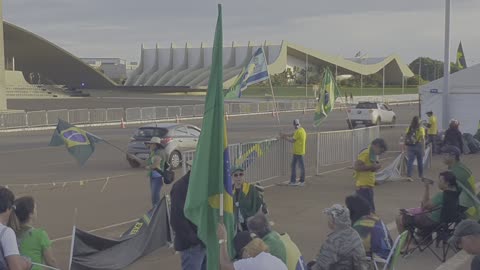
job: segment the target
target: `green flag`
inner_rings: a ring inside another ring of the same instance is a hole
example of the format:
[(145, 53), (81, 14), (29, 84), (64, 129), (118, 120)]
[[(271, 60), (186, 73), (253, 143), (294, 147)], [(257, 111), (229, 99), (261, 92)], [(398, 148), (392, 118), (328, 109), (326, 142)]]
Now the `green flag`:
[(467, 66), (464, 53), (463, 51), (463, 47), (461, 42), (460, 41), (457, 51), (456, 65), (461, 69), (463, 69), (467, 68)]
[(328, 115), (333, 109), (336, 101), (337, 97), (339, 97), (339, 92), (338, 87), (332, 73), (329, 68), (325, 68), (324, 73), (322, 84), (320, 89), (319, 100), (317, 104), (314, 116), (314, 124), (317, 128), (321, 123)]
[[(223, 207), (224, 213), (223, 222), (227, 229), (229, 241), (233, 239), (233, 231), (234, 225), (232, 187), (226, 128), (224, 116), (223, 77), (223, 57), (222, 16), (221, 5), (218, 6), (219, 11), (214, 41), (211, 70), (206, 98), (202, 129), (192, 166), (187, 196), (184, 210), (185, 216), (198, 227), (197, 235), (206, 244), (208, 263), (207, 269), (214, 270), (219, 269), (219, 245), (216, 233), (218, 224), (220, 220), (220, 198), (223, 193)], [(229, 254), (233, 254), (231, 246)]]
[(85, 163), (95, 150), (95, 143), (101, 140), (99, 137), (94, 136), (94, 135), (74, 126), (67, 122), (59, 118), (57, 126), (52, 136), (49, 146), (56, 146), (65, 145), (69, 153), (78, 161), (80, 165), (84, 165)]

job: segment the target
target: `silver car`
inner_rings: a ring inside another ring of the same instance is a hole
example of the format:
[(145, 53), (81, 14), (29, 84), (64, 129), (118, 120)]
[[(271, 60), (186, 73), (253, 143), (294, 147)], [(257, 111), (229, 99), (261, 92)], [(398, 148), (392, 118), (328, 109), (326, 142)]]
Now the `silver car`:
[[(172, 123), (159, 123), (157, 124), (150, 124), (138, 128), (130, 139), (127, 150), (128, 154), (134, 155), (138, 158), (144, 160), (148, 159), (150, 152), (145, 145), (145, 142), (150, 140), (153, 137), (159, 137), (167, 145), (166, 150), (169, 157), (169, 162), (173, 169), (178, 168), (181, 164), (182, 157), (181, 155), (182, 151), (195, 149), (200, 135), (201, 129), (193, 125)], [(127, 155), (127, 160), (132, 168), (136, 168), (140, 166), (139, 162), (131, 158)]]

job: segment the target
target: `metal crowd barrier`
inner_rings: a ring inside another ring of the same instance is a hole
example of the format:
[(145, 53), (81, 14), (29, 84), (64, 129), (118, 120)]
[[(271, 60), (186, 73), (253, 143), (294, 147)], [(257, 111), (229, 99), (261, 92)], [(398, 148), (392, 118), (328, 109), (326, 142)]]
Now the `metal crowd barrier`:
[[(327, 132), (309, 133), (307, 136), (307, 144), (306, 153), (304, 157), (306, 175), (316, 175), (322, 172), (322, 167), (336, 164), (349, 163), (353, 163), (356, 159), (359, 152), (370, 144), (370, 142), (379, 137), (381, 129), (377, 126), (371, 127), (358, 129)], [(244, 143), (232, 144), (228, 146), (230, 157), (230, 162), (233, 166), (242, 164), (246, 165), (246, 180), (252, 182), (258, 182), (275, 179), (281, 177), (288, 177), (291, 171), (292, 149), (293, 144), (281, 139), (270, 139), (262, 141)], [(184, 173), (187, 171), (187, 163), (192, 163), (195, 156), (195, 150), (182, 152), (182, 162)], [(297, 168), (297, 178), (300, 172)]]
[[(189, 117), (201, 117), (204, 112), (204, 104), (199, 104), (195, 105), (152, 107), (118, 108), (59, 110), (1, 113), (0, 116), (0, 129), (22, 128), (48, 126), (56, 125), (59, 118), (73, 124), (83, 124), (113, 122), (120, 122), (122, 119), (127, 122), (134, 121), (145, 121), (182, 118)], [(255, 113), (269, 113), (274, 110), (274, 106), (272, 102), (259, 102), (257, 103), (229, 103), (225, 104), (225, 113), (231, 115), (236, 115)], [(314, 100), (294, 100), (287, 102), (277, 102), (276, 107), (277, 111), (282, 111), (310, 109), (314, 108), (316, 104)]]

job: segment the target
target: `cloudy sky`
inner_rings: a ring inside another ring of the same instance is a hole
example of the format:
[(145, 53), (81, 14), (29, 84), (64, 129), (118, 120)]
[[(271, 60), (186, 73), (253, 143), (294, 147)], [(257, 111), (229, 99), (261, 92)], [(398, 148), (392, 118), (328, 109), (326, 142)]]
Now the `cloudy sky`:
[[(224, 43), (235, 41), (245, 44), (249, 40), (260, 42), (266, 40), (276, 44), (284, 40), (327, 53), (351, 58), (359, 49), (372, 57), (397, 53), (408, 63), (419, 55), (443, 60), (444, 18), (444, 0), (294, 0), (221, 0), (224, 12)], [(4, 19), (39, 35), (80, 57), (116, 57), (138, 60), (140, 44), (144, 43), (146, 47), (154, 47), (156, 43), (163, 47), (168, 47), (172, 41), (179, 46), (187, 42), (197, 46), (203, 41), (212, 44), (218, 0), (48, 0), (3, 0)], [(480, 0), (452, 0), (452, 57), (454, 57), (458, 41), (462, 41), (468, 63), (480, 63), (480, 36), (477, 19), (480, 13)]]

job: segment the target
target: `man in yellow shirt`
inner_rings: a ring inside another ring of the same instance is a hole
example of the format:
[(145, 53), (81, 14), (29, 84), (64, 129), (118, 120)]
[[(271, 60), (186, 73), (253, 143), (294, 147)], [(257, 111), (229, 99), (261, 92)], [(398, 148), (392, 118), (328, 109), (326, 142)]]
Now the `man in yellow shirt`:
[[(305, 129), (301, 127), (299, 119), (294, 119), (293, 123), (295, 130), (295, 132), (291, 134), (286, 134), (280, 133), (281, 137), (292, 143), (293, 143), (293, 157), (291, 167), (292, 171), (291, 172), (291, 177), (289, 185), (294, 186), (303, 186), (305, 181), (305, 172), (304, 157), (306, 150), (306, 141), (307, 135)], [(297, 162), (301, 171), (300, 180), (299, 184), (296, 181), (296, 172)]]
[(368, 201), (370, 205), (372, 212), (375, 212), (374, 196), (373, 187), (375, 186), (376, 178), (376, 173), (381, 167), (381, 166), (378, 160), (380, 155), (387, 151), (387, 146), (384, 140), (380, 138), (378, 138), (371, 142), (369, 147), (361, 151), (357, 158), (357, 160), (354, 165), (354, 176), (356, 183), (356, 191), (357, 195), (362, 197)]
[(428, 137), (428, 143), (432, 145), (432, 153), (436, 153), (436, 138), (438, 134), (438, 130), (437, 119), (435, 115), (433, 115), (433, 113), (431, 110), (426, 113), (426, 114), (428, 117), (428, 121), (427, 125), (428, 131), (427, 133)]

